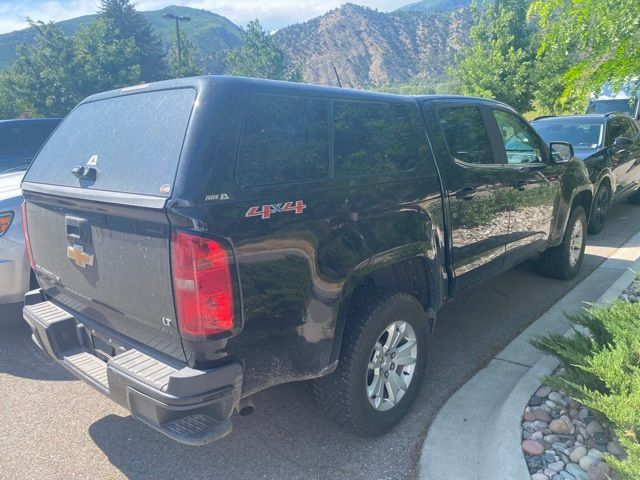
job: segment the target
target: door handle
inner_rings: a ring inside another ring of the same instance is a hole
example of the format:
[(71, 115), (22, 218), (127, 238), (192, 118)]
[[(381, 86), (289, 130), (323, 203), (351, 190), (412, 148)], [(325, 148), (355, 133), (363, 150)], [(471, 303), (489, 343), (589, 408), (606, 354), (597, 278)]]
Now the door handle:
[(466, 186), (460, 190), (456, 193), (456, 198), (461, 199), (467, 201), (472, 200), (476, 192), (475, 188), (468, 186)]
[(75, 242), (79, 242), (88, 245), (90, 241), (90, 228), (89, 223), (86, 219), (65, 215), (66, 234), (70, 241)]
[(526, 187), (527, 184), (525, 180), (520, 180), (514, 184), (513, 187), (515, 189), (519, 191), (523, 191), (527, 188)]

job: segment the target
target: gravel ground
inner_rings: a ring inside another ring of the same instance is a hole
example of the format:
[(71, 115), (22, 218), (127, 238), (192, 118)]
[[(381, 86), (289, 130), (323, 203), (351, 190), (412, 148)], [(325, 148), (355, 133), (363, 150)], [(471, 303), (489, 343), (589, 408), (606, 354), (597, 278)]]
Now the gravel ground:
[[(219, 442), (203, 447), (190, 447), (174, 443), (132, 418), (123, 410), (46, 358), (33, 345), (16, 309), (0, 310), (0, 478), (58, 479), (79, 478), (128, 478), (303, 479), (407, 479), (416, 478), (418, 456), (430, 422), (438, 410), (458, 388), (507, 344), (636, 232), (640, 221), (640, 209), (622, 205), (613, 209), (611, 220), (603, 233), (590, 239), (590, 245), (581, 276), (570, 283), (537, 276), (531, 264), (525, 264), (486, 283), (449, 304), (441, 313), (434, 343), (434, 354), (431, 371), (409, 416), (391, 434), (379, 439), (362, 439), (337, 429), (316, 411), (308, 384), (303, 383), (278, 386), (257, 394), (254, 399), (257, 411), (249, 417), (233, 419), (234, 431)], [(619, 272), (612, 271), (612, 281)]]

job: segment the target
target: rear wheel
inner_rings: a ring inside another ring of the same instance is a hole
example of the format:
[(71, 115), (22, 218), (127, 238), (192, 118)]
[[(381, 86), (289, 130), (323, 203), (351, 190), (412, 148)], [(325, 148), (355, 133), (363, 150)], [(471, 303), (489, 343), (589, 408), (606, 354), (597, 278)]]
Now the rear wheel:
[(603, 230), (610, 202), (611, 193), (609, 185), (607, 183), (603, 183), (598, 189), (594, 201), (588, 232), (592, 234), (598, 234)]
[(361, 296), (353, 303), (345, 330), (337, 369), (331, 374), (316, 380), (314, 391), (320, 408), (337, 424), (365, 436), (377, 436), (388, 432), (406, 415), (415, 399), (424, 376), (430, 351), (427, 316), (419, 302), (412, 296), (400, 293), (394, 294), (376, 292)]
[(580, 270), (583, 260), (586, 246), (587, 232), (587, 218), (584, 209), (580, 206), (576, 206), (572, 211), (565, 231), (562, 243), (558, 247), (551, 248), (541, 254), (540, 259), (540, 269), (543, 274), (551, 277), (566, 280), (573, 278)]

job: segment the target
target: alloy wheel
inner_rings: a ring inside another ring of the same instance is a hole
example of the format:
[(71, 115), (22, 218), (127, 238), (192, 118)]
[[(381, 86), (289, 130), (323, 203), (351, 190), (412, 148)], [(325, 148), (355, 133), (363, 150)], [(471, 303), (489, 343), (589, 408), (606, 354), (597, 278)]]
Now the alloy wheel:
[(384, 330), (376, 342), (370, 356), (366, 378), (367, 396), (372, 407), (379, 411), (386, 411), (396, 406), (409, 388), (414, 376), (418, 353), (418, 345), (414, 329), (405, 321), (395, 321)]
[(569, 263), (571, 267), (575, 267), (579, 261), (582, 254), (583, 245), (584, 241), (584, 230), (582, 222), (578, 219), (574, 225), (571, 234), (571, 238), (569, 246)]

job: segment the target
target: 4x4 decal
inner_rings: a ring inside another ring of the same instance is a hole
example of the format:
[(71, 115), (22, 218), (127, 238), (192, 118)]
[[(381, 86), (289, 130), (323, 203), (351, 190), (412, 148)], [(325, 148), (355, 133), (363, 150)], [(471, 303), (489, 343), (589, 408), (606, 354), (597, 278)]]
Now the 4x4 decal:
[(298, 200), (294, 202), (289, 202), (259, 206), (253, 206), (246, 212), (245, 216), (246, 218), (259, 217), (264, 220), (270, 219), (272, 215), (278, 213), (293, 212), (297, 215), (302, 213), (307, 206), (305, 205), (303, 200)]

